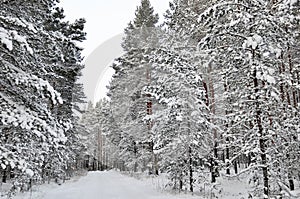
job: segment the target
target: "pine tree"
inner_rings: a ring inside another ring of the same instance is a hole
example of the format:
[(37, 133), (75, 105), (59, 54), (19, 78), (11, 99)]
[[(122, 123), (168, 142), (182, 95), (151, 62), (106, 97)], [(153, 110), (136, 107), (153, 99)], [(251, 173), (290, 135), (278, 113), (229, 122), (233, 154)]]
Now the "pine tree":
[(151, 103), (146, 95), (142, 91), (143, 87), (148, 84), (149, 78), (150, 76), (149, 65), (143, 55), (144, 49), (154, 48), (157, 43), (157, 39), (156, 34), (157, 30), (155, 27), (158, 20), (158, 15), (155, 14), (149, 0), (141, 0), (141, 6), (137, 7), (135, 18), (128, 26), (125, 30), (125, 37), (122, 45), (127, 54), (117, 59), (117, 62), (112, 66), (116, 71), (110, 86), (109, 96), (111, 97), (111, 107), (113, 113), (122, 114), (122, 118), (116, 117), (115, 122), (119, 125), (120, 131), (119, 133), (122, 138), (119, 143), (122, 157), (125, 162), (130, 163), (129, 167), (136, 172), (139, 169), (145, 169), (150, 160), (152, 155), (149, 152), (149, 145), (151, 145), (151, 141), (149, 138), (148, 125), (144, 123), (142, 119), (147, 113), (147, 106)]
[(201, 171), (201, 166), (195, 163), (210, 156), (211, 148), (208, 146), (213, 146), (210, 132), (212, 125), (209, 121), (210, 116), (208, 108), (205, 103), (205, 91), (203, 87), (201, 76), (197, 72), (197, 67), (191, 63), (189, 58), (175, 51), (172, 51), (161, 48), (148, 57), (152, 66), (153, 77), (151, 83), (145, 89), (160, 105), (159, 109), (154, 111), (153, 115), (145, 118), (153, 118), (154, 124), (152, 132), (154, 139), (154, 150), (161, 158), (162, 170), (167, 171), (170, 175), (171, 180), (176, 184), (178, 180), (180, 186), (175, 188), (181, 189), (184, 184), (188, 183), (192, 193), (195, 179), (194, 174)]
[(123, 40), (122, 46), (125, 51), (129, 51), (136, 48), (140, 49), (145, 48), (145, 45), (149, 47), (150, 46), (156, 45), (155, 35), (155, 31), (157, 31), (156, 26), (157, 22), (158, 24), (159, 15), (154, 13), (154, 9), (151, 5), (149, 0), (141, 0), (141, 5), (137, 7), (136, 11), (135, 12), (135, 17), (133, 21), (129, 22), (128, 26), (125, 30), (125, 36)]
[[(80, 61), (80, 50), (74, 43), (75, 39), (70, 37), (75, 34), (82, 35), (83, 22), (79, 22), (79, 28), (64, 22), (59, 22), (62, 18), (54, 13), (56, 1), (40, 1), (38, 2), (27, 1), (4, 1), (0, 10), (0, 50), (1, 58), (0, 63), (1, 67), (0, 94), (1, 101), (0, 128), (1, 134), (0, 138), (1, 146), (1, 173), (13, 171), (14, 176), (12, 189), (26, 188), (33, 177), (44, 181), (46, 177), (64, 178), (68, 163), (75, 152), (68, 149), (68, 145), (74, 144), (78, 141), (72, 129), (72, 124), (75, 120), (71, 115), (72, 109), (67, 105), (72, 103), (72, 98), (60, 93), (64, 89), (70, 91), (74, 85), (79, 71), (82, 67), (78, 65)], [(65, 76), (58, 72), (62, 68), (71, 66), (71, 61), (72, 59), (73, 72)], [(76, 31), (71, 34), (64, 34), (59, 27), (50, 29), (51, 24), (54, 27), (59, 25), (67, 29)], [(65, 108), (60, 104), (65, 103)], [(24, 8), (20, 11), (20, 5)], [(65, 77), (64, 81), (58, 81)]]

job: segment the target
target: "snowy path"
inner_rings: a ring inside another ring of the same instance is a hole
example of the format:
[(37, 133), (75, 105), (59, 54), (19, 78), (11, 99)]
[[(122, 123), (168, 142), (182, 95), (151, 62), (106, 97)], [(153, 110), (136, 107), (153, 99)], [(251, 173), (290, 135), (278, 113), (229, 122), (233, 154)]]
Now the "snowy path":
[[(45, 189), (41, 188), (38, 195), (33, 194), (30, 198), (35, 199), (182, 199), (195, 198), (187, 195), (173, 195), (166, 193), (162, 193), (159, 191), (154, 189), (152, 185), (147, 182), (140, 181), (120, 174), (120, 173), (113, 171), (107, 172), (89, 172), (87, 176), (83, 177), (76, 181), (66, 183), (60, 186)], [(24, 197), (23, 195), (22, 199), (29, 199), (29, 197)]]

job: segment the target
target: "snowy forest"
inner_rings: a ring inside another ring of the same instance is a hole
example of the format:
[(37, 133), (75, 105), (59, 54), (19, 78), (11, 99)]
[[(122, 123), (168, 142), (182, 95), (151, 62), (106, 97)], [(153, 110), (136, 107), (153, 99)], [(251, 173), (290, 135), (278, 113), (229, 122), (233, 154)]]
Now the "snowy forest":
[[(32, 185), (53, 181), (61, 183), (83, 170), (106, 170), (111, 169), (128, 174), (144, 173), (156, 177), (166, 175), (168, 187), (176, 193), (198, 194), (198, 198), (205, 197), (205, 187), (209, 187), (215, 191), (209, 198), (226, 198), (222, 194), (222, 182), (246, 182), (248, 198), (300, 198), (300, 0), (173, 0), (160, 20), (149, 0), (142, 0), (135, 12), (135, 17), (124, 30), (125, 36), (122, 43), (124, 54), (116, 59), (111, 66), (115, 72), (108, 87), (107, 97), (101, 100), (94, 106), (92, 102), (86, 103), (82, 84), (78, 83), (83, 68), (81, 50), (77, 43), (85, 41), (84, 18), (71, 23), (65, 20), (63, 9), (58, 7), (55, 0), (48, 1), (16, 0), (1, 0), (0, 17), (0, 51), (1, 55), (0, 102), (0, 187), (8, 183), (11, 185), (8, 196), (12, 196), (15, 192), (29, 190)], [(82, 104), (87, 104), (85, 111), (80, 108)]]

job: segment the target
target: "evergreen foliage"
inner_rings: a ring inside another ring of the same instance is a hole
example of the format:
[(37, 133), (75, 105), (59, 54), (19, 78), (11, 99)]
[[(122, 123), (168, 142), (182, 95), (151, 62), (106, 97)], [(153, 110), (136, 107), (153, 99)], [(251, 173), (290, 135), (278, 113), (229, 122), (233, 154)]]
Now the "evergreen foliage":
[[(211, 182), (216, 182), (219, 175), (226, 171), (227, 175), (235, 176), (245, 173), (251, 174), (248, 181), (253, 183), (253, 191), (249, 194), (262, 198), (273, 196), (291, 195), (287, 188), (294, 190), (299, 167), (296, 163), (299, 159), (299, 58), (299, 47), (299, 1), (250, 1), (238, 0), (206, 1), (194, 0), (180, 1), (174, 0), (165, 15), (164, 26), (153, 34), (142, 38), (144, 32), (135, 30), (144, 30), (147, 19), (155, 21), (153, 17), (146, 18), (143, 14), (149, 12), (149, 7), (144, 4), (137, 9), (136, 17), (125, 30), (126, 36), (123, 44), (126, 54), (118, 59), (113, 66), (116, 72), (110, 86), (111, 107), (115, 124), (110, 136), (120, 138), (117, 144), (126, 169), (136, 171), (144, 166), (138, 164), (148, 165), (152, 174), (156, 170), (169, 173), (173, 187), (180, 190), (187, 186), (193, 193), (193, 184), (196, 179), (207, 179), (207, 169), (211, 174)], [(239, 170), (238, 163), (244, 165)], [(152, 23), (146, 27), (153, 27)], [(145, 143), (150, 144), (145, 148)], [(234, 174), (230, 171), (234, 168)]]
[[(82, 59), (80, 54), (81, 50), (75, 43), (85, 39), (83, 28), (85, 21), (81, 19), (72, 24), (64, 21), (63, 10), (56, 7), (57, 1), (26, 1), (2, 1), (0, 11), (0, 92), (0, 166), (1, 180), (5, 183), (11, 174), (13, 186), (11, 191), (29, 189), (33, 181), (39, 182), (48, 179), (65, 179), (72, 171), (71, 167), (75, 165), (76, 159), (82, 145), (78, 139), (76, 125), (76, 118), (73, 113), (73, 103), (81, 102), (84, 98), (80, 85), (76, 81), (83, 67), (80, 63)], [(74, 95), (77, 100), (73, 102)]]

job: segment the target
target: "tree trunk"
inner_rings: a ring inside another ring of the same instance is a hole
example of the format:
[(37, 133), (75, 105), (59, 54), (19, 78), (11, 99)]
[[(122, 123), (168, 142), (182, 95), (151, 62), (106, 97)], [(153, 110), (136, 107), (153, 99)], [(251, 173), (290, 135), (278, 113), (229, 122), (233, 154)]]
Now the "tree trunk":
[(159, 175), (158, 162), (157, 157), (158, 159), (157, 154), (154, 154), (154, 163), (155, 175), (159, 176), (157, 175)]
[(289, 187), (291, 191), (294, 191), (295, 190), (294, 181), (292, 176), (290, 172), (289, 172), (288, 176), (289, 180), (288, 178), (289, 183)]
[(150, 143), (150, 148), (152, 156), (152, 166), (151, 171), (152, 169), (151, 173), (155, 175), (159, 175), (157, 160), (157, 156), (154, 152), (154, 144), (152, 140)]
[(3, 171), (2, 169), (2, 183), (6, 183), (7, 181), (7, 176), (5, 168)]
[[(290, 49), (289, 47), (288, 54), (288, 58), (289, 68), (292, 80), (291, 81), (292, 85), (294, 85), (296, 80), (296, 76), (294, 71), (293, 70), (293, 65), (291, 55)], [(297, 105), (297, 96), (296, 96), (297, 94), (295, 89), (293, 87), (292, 90), (293, 104), (296, 109)]]
[(248, 160), (247, 168), (248, 167), (250, 166), (252, 162), (252, 157), (250, 152), (247, 157), (249, 158), (247, 158)]
[[(297, 71), (297, 80), (299, 85), (300, 83), (300, 74), (299, 76), (300, 71), (298, 69)], [(300, 92), (298, 88), (298, 98), (297, 102), (300, 103)]]
[(205, 81), (203, 81), (203, 86), (205, 90), (205, 94), (206, 104), (208, 108), (209, 106), (209, 100), (208, 89), (207, 85)]
[[(229, 175), (230, 175), (230, 170), (229, 165), (230, 167), (229, 162), (230, 154), (229, 143), (229, 139), (227, 135), (226, 140), (226, 150), (225, 148), (226, 154), (226, 174)], [(223, 91), (228, 92), (228, 88), (227, 81), (225, 78), (224, 89), (225, 90)], [(229, 126), (229, 122), (227, 119), (226, 122), (225, 126), (227, 133), (228, 131)], [(225, 115), (228, 116), (228, 111), (226, 108), (225, 113)]]
[(133, 147), (135, 160), (134, 167), (134, 172), (137, 172), (138, 167), (137, 162), (137, 149), (136, 142), (133, 142)]
[(216, 177), (214, 169), (215, 170), (214, 160), (213, 156), (210, 160), (211, 164), (211, 183), (215, 183), (216, 181)]
[(229, 175), (230, 175), (230, 170), (229, 165), (228, 161), (229, 163), (230, 153), (228, 144), (229, 142), (229, 138), (226, 138), (227, 145), (226, 146), (226, 174)]
[(237, 160), (234, 160), (234, 168), (235, 174), (238, 174), (238, 167)]
[[(285, 71), (284, 60), (283, 55), (281, 55), (281, 60), (282, 58), (281, 64), (281, 68), (279, 65), (279, 73), (282, 75)], [(284, 91), (283, 83), (280, 83), (280, 88), (281, 98), (283, 102), (285, 98)]]
[(179, 190), (180, 192), (183, 188), (183, 185), (182, 176), (180, 176), (179, 183)]
[(192, 159), (192, 150), (190, 146), (189, 148), (189, 180), (190, 188), (190, 192), (193, 192), (193, 181), (194, 181), (193, 177), (193, 173), (192, 164), (193, 164)]
[[(214, 136), (214, 142), (215, 140), (213, 151), (213, 158), (212, 156), (210, 160), (211, 166), (211, 182), (213, 183), (217, 182), (216, 181), (217, 174), (216, 176), (217, 171), (217, 167), (216, 163), (215, 158), (217, 158), (217, 144), (216, 139), (217, 137), (215, 129), (214, 128), (212, 132)], [(207, 86), (206, 82), (203, 81), (203, 86), (206, 92), (205, 96), (206, 100), (206, 105), (209, 107), (211, 104), (212, 106), (211, 112), (214, 113), (215, 113), (214, 104), (214, 97), (213, 84), (211, 80), (209, 80), (209, 91)], [(209, 97), (209, 92), (210, 92), (212, 101), (211, 103)], [(211, 67), (209, 70), (209, 74), (211, 71)], [(209, 120), (211, 123), (210, 119)]]
[[(264, 192), (264, 198), (268, 198), (269, 194), (268, 173), (267, 161), (266, 150), (265, 141), (262, 123), (260, 106), (259, 101), (259, 85), (258, 81), (256, 68), (255, 67), (253, 74), (253, 81), (255, 90), (256, 102), (255, 100), (256, 116), (255, 114), (256, 121), (258, 128), (259, 143), (261, 152), (261, 157), (263, 168), (262, 167), (263, 172)], [(253, 53), (253, 59), (254, 57), (254, 51)]]

